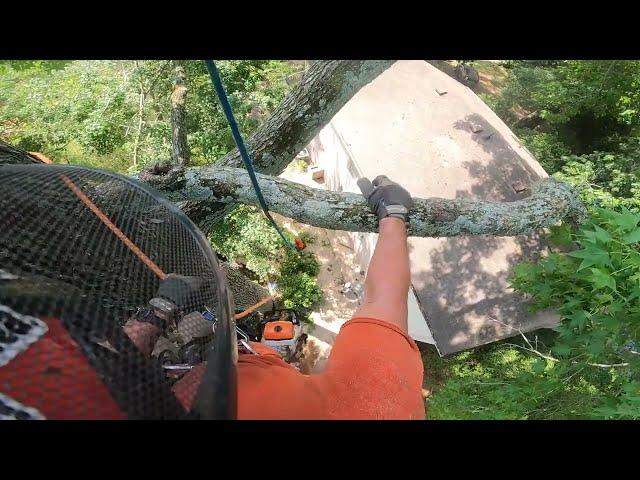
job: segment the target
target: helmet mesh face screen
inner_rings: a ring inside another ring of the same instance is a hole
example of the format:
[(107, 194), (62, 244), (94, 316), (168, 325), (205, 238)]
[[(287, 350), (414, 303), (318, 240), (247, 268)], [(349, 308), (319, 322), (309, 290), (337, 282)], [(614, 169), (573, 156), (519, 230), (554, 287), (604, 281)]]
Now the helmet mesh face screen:
[(188, 219), (155, 192), (124, 177), (87, 168), (46, 165), (0, 165), (0, 419), (41, 419), (189, 418), (188, 407), (174, 394), (174, 386), (199, 363), (203, 363), (213, 346), (215, 318), (223, 281), (214, 256), (200, 233)]

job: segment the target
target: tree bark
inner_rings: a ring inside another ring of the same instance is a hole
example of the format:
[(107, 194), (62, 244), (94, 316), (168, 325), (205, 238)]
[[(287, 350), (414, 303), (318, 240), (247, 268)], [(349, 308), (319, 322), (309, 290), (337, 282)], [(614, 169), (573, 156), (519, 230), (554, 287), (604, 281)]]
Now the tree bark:
[(187, 95), (186, 76), (184, 65), (184, 61), (177, 59), (174, 63), (174, 81), (171, 99), (171, 115), (172, 137), (172, 161), (174, 165), (184, 166), (188, 166), (190, 162), (190, 155), (187, 141), (186, 120), (186, 99)]
[[(134, 141), (133, 154), (133, 167), (136, 168), (138, 163), (138, 154), (142, 132), (144, 125), (144, 110), (145, 100), (146, 94), (143, 82), (140, 80), (138, 84), (139, 88), (138, 122)], [(137, 60), (133, 62), (137, 70), (140, 68), (138, 61)]]
[[(573, 189), (567, 184), (551, 179), (545, 179), (533, 185), (529, 197), (513, 202), (494, 202), (468, 199), (416, 198), (410, 217), (409, 235), (421, 237), (444, 237), (485, 234), (503, 236), (525, 234), (537, 229), (553, 225), (562, 220), (581, 222), (586, 214), (584, 208)], [(336, 230), (367, 232), (377, 232), (377, 218), (371, 212), (362, 195), (348, 192), (336, 192), (311, 188), (280, 178), (258, 174), (258, 181), (272, 211), (306, 224)], [(207, 231), (213, 226), (227, 206), (239, 203), (259, 205), (246, 170), (226, 167), (208, 166), (177, 172), (171, 183), (165, 183), (162, 188), (202, 230)]]
[(542, 123), (543, 119), (539, 111), (534, 111), (517, 120), (513, 123), (512, 128), (526, 128), (533, 129)]
[[(293, 159), (349, 100), (364, 86), (392, 65), (395, 61), (382, 61), (333, 60), (314, 62), (303, 77), (299, 85), (292, 90), (274, 112), (246, 142), (256, 170), (261, 173), (279, 175)], [(215, 163), (220, 166), (243, 167), (239, 151), (235, 149)]]

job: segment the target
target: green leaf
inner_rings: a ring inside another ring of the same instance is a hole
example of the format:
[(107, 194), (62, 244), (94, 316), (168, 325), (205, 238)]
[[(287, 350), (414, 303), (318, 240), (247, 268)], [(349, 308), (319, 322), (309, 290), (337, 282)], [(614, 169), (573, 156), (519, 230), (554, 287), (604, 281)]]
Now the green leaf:
[(546, 367), (546, 361), (542, 359), (537, 359), (532, 365), (532, 370), (535, 374), (539, 374), (543, 373)]
[(522, 263), (514, 266), (512, 270), (513, 275), (516, 280), (527, 281), (535, 278), (541, 273), (542, 267), (536, 264), (528, 263)]
[(640, 220), (640, 217), (632, 213), (628, 210), (624, 208), (623, 213), (611, 212), (614, 217), (614, 223), (618, 226), (625, 231), (630, 231), (634, 229), (637, 225)]
[(640, 227), (629, 234), (624, 236), (623, 240), (625, 244), (631, 244), (640, 242)]
[(591, 268), (592, 275), (588, 278), (594, 285), (596, 289), (608, 287), (612, 290), (616, 290), (616, 283), (613, 277), (607, 272), (597, 268)]
[(589, 353), (594, 354), (592, 355), (597, 355), (601, 354), (604, 350), (604, 341), (600, 339), (591, 339), (593, 340), (589, 343), (588, 348)]
[(607, 231), (600, 227), (596, 225), (595, 228), (595, 235), (596, 239), (605, 244), (611, 241), (614, 238)]
[(558, 353), (556, 354), (563, 355), (568, 355), (571, 351), (571, 347), (568, 346), (564, 344), (556, 344), (553, 348), (553, 350)]
[(572, 314), (566, 316), (567, 319), (571, 320), (571, 326), (577, 328), (581, 333), (587, 323), (588, 319), (588, 314), (584, 310), (580, 310)]
[(614, 316), (610, 315), (599, 315), (597, 318), (599, 324), (596, 328), (602, 328), (606, 329), (610, 332), (619, 327), (621, 323), (620, 319)]
[(601, 415), (606, 418), (610, 418), (615, 415), (617, 411), (615, 407), (606, 406), (604, 407), (595, 408), (594, 413)]
[(640, 394), (640, 382), (636, 381), (634, 381), (626, 384), (622, 386), (623, 391), (628, 394), (633, 395), (635, 399), (639, 398), (636, 395)]
[(584, 259), (576, 271), (579, 271), (593, 265), (610, 265), (611, 263), (609, 255), (607, 251), (591, 246), (590, 246), (585, 249), (570, 252), (566, 255), (576, 258)]

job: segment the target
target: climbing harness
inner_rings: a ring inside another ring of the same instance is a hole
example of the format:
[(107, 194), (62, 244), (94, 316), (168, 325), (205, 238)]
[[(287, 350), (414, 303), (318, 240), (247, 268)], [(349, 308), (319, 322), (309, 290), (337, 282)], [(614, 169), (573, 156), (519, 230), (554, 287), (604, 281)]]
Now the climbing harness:
[(287, 247), (295, 251), (301, 249), (296, 241), (296, 246), (292, 245), (286, 238), (281, 230), (271, 215), (258, 183), (252, 160), (246, 148), (246, 145), (240, 132), (217, 68), (212, 60), (205, 60), (206, 65), (212, 82), (226, 118), (231, 130), (233, 137), (241, 156), (247, 170), (260, 205), (264, 213), (275, 229)]

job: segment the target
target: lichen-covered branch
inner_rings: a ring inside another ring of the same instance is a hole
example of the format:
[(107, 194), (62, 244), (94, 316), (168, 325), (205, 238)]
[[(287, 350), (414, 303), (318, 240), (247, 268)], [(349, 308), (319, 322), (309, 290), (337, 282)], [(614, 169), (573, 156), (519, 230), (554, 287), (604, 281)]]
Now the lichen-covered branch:
[[(257, 170), (266, 174), (279, 174), (296, 155), (355, 93), (391, 65), (394, 61), (320, 61), (314, 63), (301, 82), (247, 142)], [(411, 218), (410, 235), (428, 237), (474, 234), (509, 235), (522, 234), (567, 219), (582, 220), (585, 209), (569, 186), (549, 179), (534, 186), (530, 197), (515, 202), (501, 203), (461, 199), (417, 199)], [(244, 169), (232, 168), (242, 165), (237, 152), (232, 151), (213, 166), (186, 169), (167, 162), (151, 166), (139, 174), (139, 179), (164, 192), (182, 208), (201, 229), (207, 231), (237, 202), (255, 204), (257, 199)], [(338, 230), (373, 232), (378, 228), (376, 221), (360, 194), (331, 192), (310, 188), (270, 176), (260, 175), (260, 182), (269, 206), (273, 211), (307, 224)], [(0, 150), (0, 163), (29, 163), (34, 161), (24, 151), (21, 157), (10, 147)]]
[[(486, 234), (504, 236), (522, 234), (566, 220), (582, 221), (585, 215), (584, 207), (570, 186), (552, 179), (546, 179), (532, 186), (532, 195), (524, 199), (505, 203), (466, 199), (416, 199), (411, 216), (409, 235), (425, 237), (441, 237), (474, 234)], [(144, 172), (139, 179), (150, 182), (166, 194), (184, 210), (186, 214), (206, 232), (220, 219), (228, 208), (237, 203), (258, 204), (245, 169), (213, 166), (184, 169), (167, 162)], [(282, 179), (259, 174), (259, 181), (271, 210), (306, 224), (337, 230), (372, 232), (377, 231), (377, 222), (360, 194), (346, 192), (334, 192), (311, 188)], [(25, 152), (0, 142), (0, 164), (41, 163)]]
[[(521, 200), (503, 203), (468, 199), (417, 198), (411, 214), (409, 235), (423, 237), (443, 237), (484, 234), (500, 236), (509, 236), (528, 233), (534, 230), (552, 225), (562, 220), (582, 221), (585, 214), (584, 207), (570, 186), (552, 179), (545, 179), (534, 185), (530, 196)], [(259, 174), (258, 178), (264, 195), (272, 211), (309, 225), (336, 230), (371, 232), (377, 232), (376, 218), (370, 211), (362, 195), (348, 192), (333, 192), (309, 187), (279, 178)], [(213, 225), (227, 205), (239, 203), (259, 205), (245, 169), (214, 166), (188, 169), (174, 173), (173, 189), (165, 185), (165, 190), (173, 201), (183, 208), (186, 214), (205, 231)]]
[[(355, 93), (394, 63), (390, 60), (332, 60), (314, 62), (298, 84), (286, 97), (273, 113), (245, 143), (253, 160), (256, 171), (267, 174), (278, 175), (330, 120)], [(241, 167), (242, 161), (236, 148), (217, 162), (219, 166)]]

